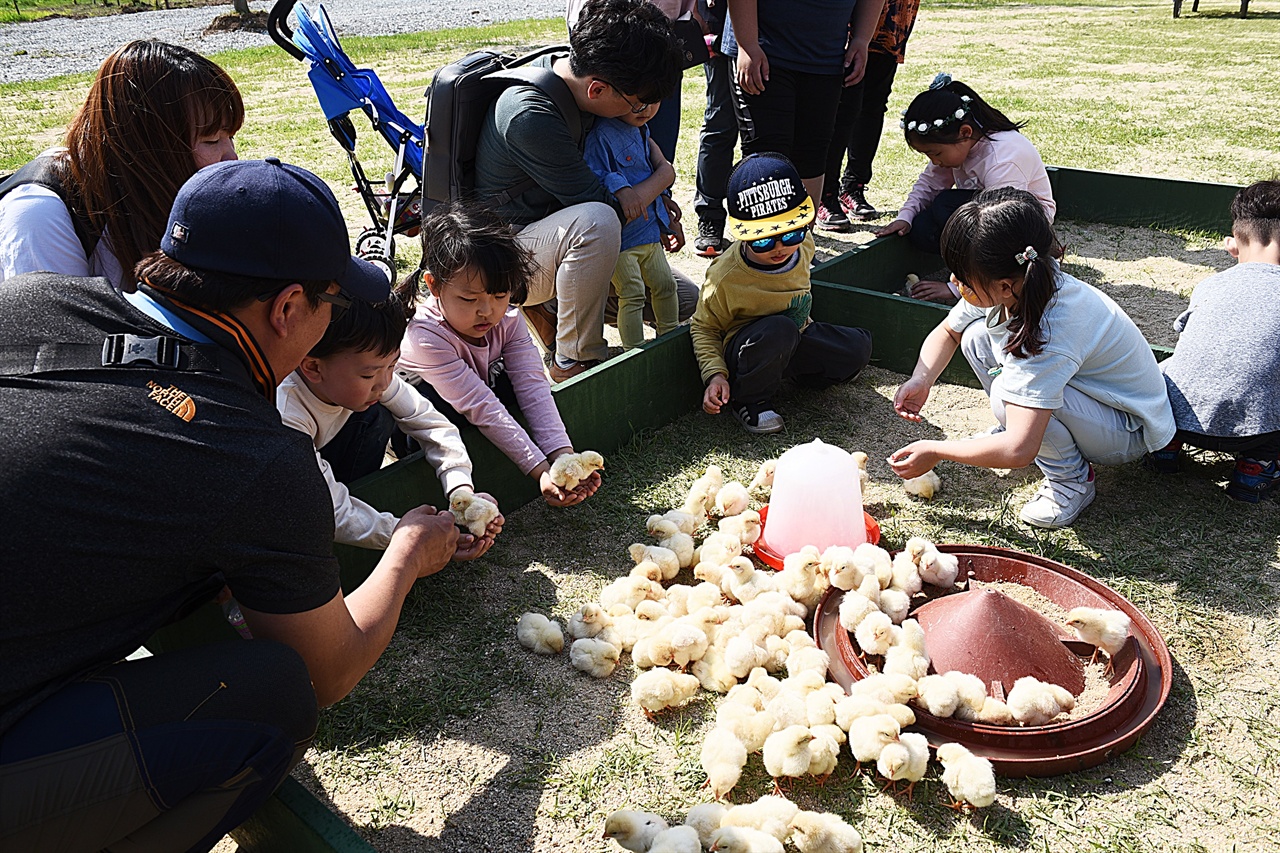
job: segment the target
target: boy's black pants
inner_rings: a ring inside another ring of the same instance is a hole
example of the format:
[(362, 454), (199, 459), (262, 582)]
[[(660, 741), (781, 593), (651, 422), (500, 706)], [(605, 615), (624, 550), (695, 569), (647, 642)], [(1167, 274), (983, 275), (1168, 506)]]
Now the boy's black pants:
[(854, 378), (869, 362), (872, 340), (868, 330), (813, 321), (802, 333), (788, 316), (771, 315), (751, 322), (733, 335), (725, 345), (725, 359), (728, 367), (732, 404), (764, 404), (775, 396), (783, 380), (788, 378), (805, 387), (822, 388)]

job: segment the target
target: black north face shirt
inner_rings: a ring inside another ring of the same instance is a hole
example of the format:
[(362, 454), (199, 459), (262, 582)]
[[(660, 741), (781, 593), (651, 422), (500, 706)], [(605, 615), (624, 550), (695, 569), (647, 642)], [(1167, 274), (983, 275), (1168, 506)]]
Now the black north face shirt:
[(58, 347), (91, 351), (115, 332), (147, 337), (175, 334), (131, 306), (103, 279), (36, 273), (5, 281), (0, 296), (0, 733), (44, 696), (78, 676), (125, 657), (161, 627), (227, 585), (244, 606), (268, 613), (299, 613), (327, 603), (339, 589), (338, 566), (332, 553), (333, 509), (308, 436), (283, 426), (273, 402), (256, 389), (237, 358), (224, 358), (221, 373), (203, 373), (147, 367), (101, 367), (89, 362), (74, 369), (58, 370)]

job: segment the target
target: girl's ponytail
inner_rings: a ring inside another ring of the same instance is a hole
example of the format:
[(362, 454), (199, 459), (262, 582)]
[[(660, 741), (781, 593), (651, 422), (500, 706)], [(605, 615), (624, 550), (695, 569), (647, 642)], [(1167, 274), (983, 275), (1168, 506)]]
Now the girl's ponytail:
[(1024, 190), (1005, 187), (983, 191), (953, 214), (944, 228), (941, 237), (942, 254), (949, 270), (964, 284), (986, 288), (992, 283), (1003, 280), (1021, 280), (1022, 288), (1016, 309), (1012, 311), (1008, 326), (1010, 335), (1004, 351), (1019, 358), (1040, 354), (1046, 342), (1043, 317), (1057, 290), (1057, 263), (1053, 260), (1059, 249), (1053, 229), (1037, 198)]
[(904, 130), (908, 144), (915, 146), (928, 143), (953, 144), (961, 140), (961, 128), (967, 125), (972, 129), (972, 138), (982, 138), (998, 132), (1022, 129), (1026, 122), (1014, 122), (987, 102), (966, 84), (953, 80), (946, 73), (939, 73), (927, 90), (916, 96), (904, 112), (900, 125)]

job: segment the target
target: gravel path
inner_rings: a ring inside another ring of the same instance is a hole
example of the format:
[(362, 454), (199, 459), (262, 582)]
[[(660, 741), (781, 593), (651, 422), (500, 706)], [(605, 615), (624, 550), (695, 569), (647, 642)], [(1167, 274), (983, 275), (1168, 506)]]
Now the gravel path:
[[(0, 82), (38, 80), (60, 75), (95, 70), (107, 54), (131, 39), (151, 37), (186, 46), (205, 54), (272, 43), (266, 34), (232, 33), (201, 34), (216, 16), (230, 12), (230, 5), (148, 12), (81, 19), (54, 19), (33, 23), (0, 26)], [(371, 36), (478, 25), (518, 19), (552, 17), (564, 14), (565, 0), (470, 0), (463, 4), (424, 0), (330, 0), (325, 6), (339, 34)], [(268, 4), (254, 4), (253, 9), (270, 9)]]

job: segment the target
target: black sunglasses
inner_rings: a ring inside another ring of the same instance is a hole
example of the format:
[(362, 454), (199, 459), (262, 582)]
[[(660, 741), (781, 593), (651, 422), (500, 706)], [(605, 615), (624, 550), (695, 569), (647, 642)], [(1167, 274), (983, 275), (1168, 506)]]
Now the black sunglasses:
[(803, 227), (798, 229), (778, 235), (749, 241), (748, 246), (755, 252), (761, 253), (771, 250), (779, 241), (784, 246), (789, 247), (799, 245), (804, 241), (807, 229)]
[[(338, 293), (323, 292), (316, 294), (317, 301), (332, 305), (330, 323), (335, 322), (343, 316), (352, 303), (353, 299), (340, 289)], [(266, 302), (273, 298), (285, 288), (280, 288), (258, 296), (257, 301)]]

